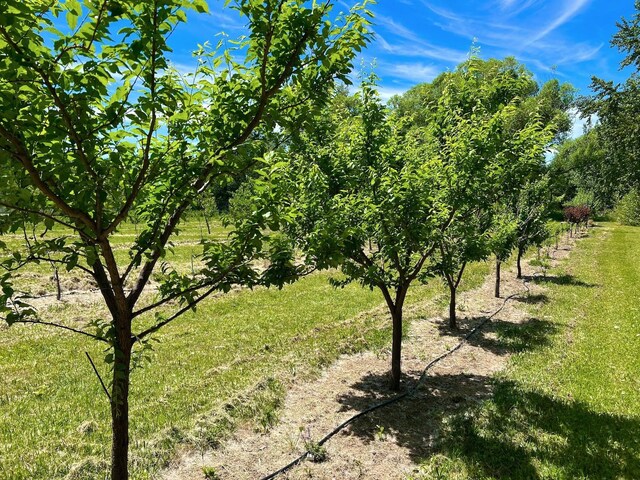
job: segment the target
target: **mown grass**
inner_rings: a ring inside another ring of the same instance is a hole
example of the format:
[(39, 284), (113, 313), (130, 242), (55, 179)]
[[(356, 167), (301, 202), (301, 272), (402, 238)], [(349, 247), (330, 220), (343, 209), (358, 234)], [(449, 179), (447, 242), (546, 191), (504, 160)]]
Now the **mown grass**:
[[(436, 455), (426, 460), (417, 478), (470, 479), (640, 479), (640, 311), (640, 229), (607, 224), (604, 228), (596, 228), (590, 238), (581, 241), (569, 259), (545, 281), (548, 299), (531, 308), (531, 341), (520, 342), (509, 368), (495, 379), (493, 399), (472, 410), (447, 419), (444, 423)], [(502, 341), (508, 345), (510, 341), (509, 332), (503, 330)]]
[[(220, 218), (213, 218), (209, 221), (211, 232), (209, 233), (204, 222), (200, 217), (183, 222), (178, 229), (178, 233), (173, 235), (163, 261), (181, 273), (188, 273), (198, 268), (200, 264), (199, 257), (203, 251), (201, 242), (205, 240), (226, 241), (231, 230), (224, 226)], [(13, 282), (18, 290), (33, 296), (53, 295), (56, 291), (56, 285), (53, 279), (54, 271), (53, 265), (47, 261), (42, 261), (38, 264), (31, 264), (25, 269), (15, 273)], [(110, 238), (116, 260), (121, 265), (126, 265), (131, 261), (130, 249), (142, 228), (133, 224), (125, 224)], [(88, 276), (78, 270), (67, 272), (63, 265), (57, 265), (63, 294), (70, 291), (85, 290), (97, 287)], [(17, 251), (24, 257), (27, 253), (24, 234), (19, 232), (14, 234), (4, 235), (0, 238), (6, 245), (6, 250), (0, 250), (0, 260), (11, 253)], [(57, 225), (54, 230), (45, 232), (43, 239), (69, 236), (70, 242), (74, 240), (73, 232)], [(28, 236), (41, 237), (44, 227), (34, 232), (27, 232)], [(54, 254), (52, 258), (57, 258)]]
[[(215, 445), (239, 422), (251, 422), (257, 429), (267, 429), (276, 421), (287, 381), (296, 378), (308, 378), (341, 354), (363, 350), (388, 348), (390, 341), (390, 323), (379, 292), (366, 290), (356, 285), (336, 290), (328, 284), (329, 272), (313, 275), (281, 290), (236, 291), (204, 302), (196, 313), (190, 313), (162, 330), (147, 363), (133, 372), (131, 397), (132, 479), (148, 479), (173, 456), (178, 445), (186, 444), (194, 448), (204, 448)], [(62, 478), (93, 479), (104, 478), (109, 454), (110, 438), (108, 404), (84, 354), (89, 352), (105, 376), (101, 347), (89, 339), (41, 327), (15, 326), (0, 332), (0, 476), (17, 480)], [(49, 317), (89, 319), (103, 314), (99, 300), (78, 305), (70, 296), (68, 304), (56, 303), (45, 312)], [(429, 286), (412, 288), (408, 301), (415, 304), (444, 298), (444, 290), (439, 280), (433, 280)], [(487, 265), (478, 264), (469, 269), (463, 289), (478, 286), (488, 271)], [(437, 300), (424, 315), (435, 315), (443, 305)]]

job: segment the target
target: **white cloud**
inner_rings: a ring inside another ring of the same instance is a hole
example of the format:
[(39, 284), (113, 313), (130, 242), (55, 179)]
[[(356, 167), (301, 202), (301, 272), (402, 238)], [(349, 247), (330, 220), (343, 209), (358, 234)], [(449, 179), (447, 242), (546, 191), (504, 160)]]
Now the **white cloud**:
[(383, 38), (380, 43), (383, 49), (388, 52), (397, 55), (407, 57), (416, 57), (429, 58), (454, 63), (459, 63), (464, 60), (467, 56), (466, 52), (462, 52), (457, 50), (432, 44), (423, 39), (422, 37), (403, 25), (388, 17), (381, 15), (377, 15), (376, 18), (378, 24), (390, 33), (406, 42), (391, 43)]
[(395, 88), (379, 87), (378, 92), (382, 100), (386, 102), (396, 95), (401, 95), (405, 93), (409, 88)]
[(528, 44), (533, 44), (542, 39), (558, 28), (563, 25), (581, 11), (591, 0), (570, 0), (565, 3), (563, 11), (549, 24), (541, 30), (530, 40)]
[(579, 113), (577, 109), (572, 109), (571, 114), (573, 118), (573, 126), (571, 131), (569, 137), (574, 139), (579, 137), (583, 135), (588, 127), (592, 127), (597, 124), (599, 119), (595, 113), (588, 118), (582, 118)]
[(415, 63), (395, 63), (387, 66), (383, 66), (383, 70), (391, 76), (397, 78), (407, 81), (418, 83), (429, 82), (433, 80), (436, 76), (442, 72), (442, 69), (433, 65), (427, 65), (420, 62)]

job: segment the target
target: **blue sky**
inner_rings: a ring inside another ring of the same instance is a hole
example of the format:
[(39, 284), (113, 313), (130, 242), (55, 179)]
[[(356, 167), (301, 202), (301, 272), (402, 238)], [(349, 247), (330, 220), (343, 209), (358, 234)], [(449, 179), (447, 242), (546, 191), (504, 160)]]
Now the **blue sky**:
[[(631, 17), (634, 12), (634, 0), (380, 0), (373, 6), (376, 38), (358, 61), (366, 65), (375, 62), (383, 98), (401, 92), (418, 83), (431, 80), (439, 73), (452, 68), (466, 57), (475, 38), (484, 58), (514, 56), (527, 65), (541, 82), (554, 78), (572, 83), (583, 94), (587, 94), (591, 76), (595, 74), (605, 79), (622, 80), (626, 75), (617, 70), (621, 55), (608, 44), (616, 29), (616, 23), (622, 16)], [(190, 53), (198, 43), (216, 40), (216, 34), (223, 30), (233, 38), (242, 32), (243, 20), (236, 11), (223, 7), (222, 0), (210, 0), (211, 15), (190, 15), (190, 21), (176, 32), (171, 42), (175, 48), (173, 59), (176, 64), (187, 69), (194, 63)], [(353, 0), (337, 2), (336, 10), (346, 9)]]

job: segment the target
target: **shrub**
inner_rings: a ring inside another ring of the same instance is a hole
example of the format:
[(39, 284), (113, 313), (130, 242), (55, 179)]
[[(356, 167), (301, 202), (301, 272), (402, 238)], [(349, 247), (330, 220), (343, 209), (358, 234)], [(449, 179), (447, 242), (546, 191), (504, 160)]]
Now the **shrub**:
[(568, 223), (578, 225), (583, 223), (586, 224), (589, 220), (592, 213), (592, 208), (586, 205), (582, 205), (580, 206), (568, 206), (563, 209), (563, 213), (565, 218)]
[(625, 195), (617, 204), (613, 212), (615, 220), (624, 225), (640, 226), (640, 192), (638, 189), (634, 189)]

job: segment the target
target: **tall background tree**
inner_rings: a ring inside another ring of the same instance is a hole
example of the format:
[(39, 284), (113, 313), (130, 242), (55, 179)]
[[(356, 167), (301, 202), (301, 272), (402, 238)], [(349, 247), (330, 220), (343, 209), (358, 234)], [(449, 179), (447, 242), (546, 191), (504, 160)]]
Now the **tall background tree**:
[(579, 106), (584, 117), (590, 120), (595, 119), (596, 126), (586, 135), (565, 147), (554, 161), (554, 168), (561, 172), (571, 169), (572, 173), (569, 178), (569, 195), (572, 189), (581, 190), (585, 199), (592, 202), (591, 206), (601, 210), (612, 208), (625, 194), (640, 189), (640, 127), (638, 120), (640, 113), (640, 1), (635, 1), (636, 12), (631, 19), (622, 19), (617, 25), (619, 30), (612, 39), (611, 44), (619, 49), (625, 56), (620, 65), (621, 69), (628, 69), (630, 73), (627, 79), (620, 84), (593, 76), (591, 87), (594, 95), (580, 99)]
[[(309, 4), (300, 0), (234, 1), (230, 2), (241, 14), (249, 34), (231, 49), (200, 47), (197, 71), (185, 80), (170, 66), (168, 39), (178, 23), (185, 21), (187, 8), (204, 14), (208, 7), (203, 0), (108, 1), (104, 0), (31, 1), (5, 0), (0, 5), (0, 179), (1, 233), (18, 231), (26, 221), (48, 231), (2, 263), (0, 310), (9, 324), (34, 323), (74, 331), (104, 343), (112, 373), (108, 391), (112, 422), (111, 479), (128, 479), (129, 411), (130, 378), (133, 348), (144, 350), (151, 334), (194, 307), (214, 291), (227, 291), (233, 286), (279, 281), (273, 270), (260, 274), (251, 262), (263, 254), (264, 230), (270, 223), (259, 213), (250, 221), (240, 222), (227, 242), (204, 241), (200, 269), (186, 276), (163, 264), (158, 294), (145, 293), (186, 210), (206, 191), (246, 172), (256, 163), (253, 157), (235, 154), (255, 139), (258, 126), (267, 131), (299, 120), (324, 100), (328, 86), (337, 78), (347, 82), (352, 60), (369, 38), (367, 13), (361, 5), (330, 22), (331, 1)], [(45, 322), (11, 283), (19, 269), (45, 259), (84, 274), (97, 284), (109, 315), (70, 326), (64, 319)], [(134, 213), (140, 220), (141, 230), (131, 245), (129, 259), (117, 260), (112, 237)], [(282, 256), (274, 265), (287, 268)]]

